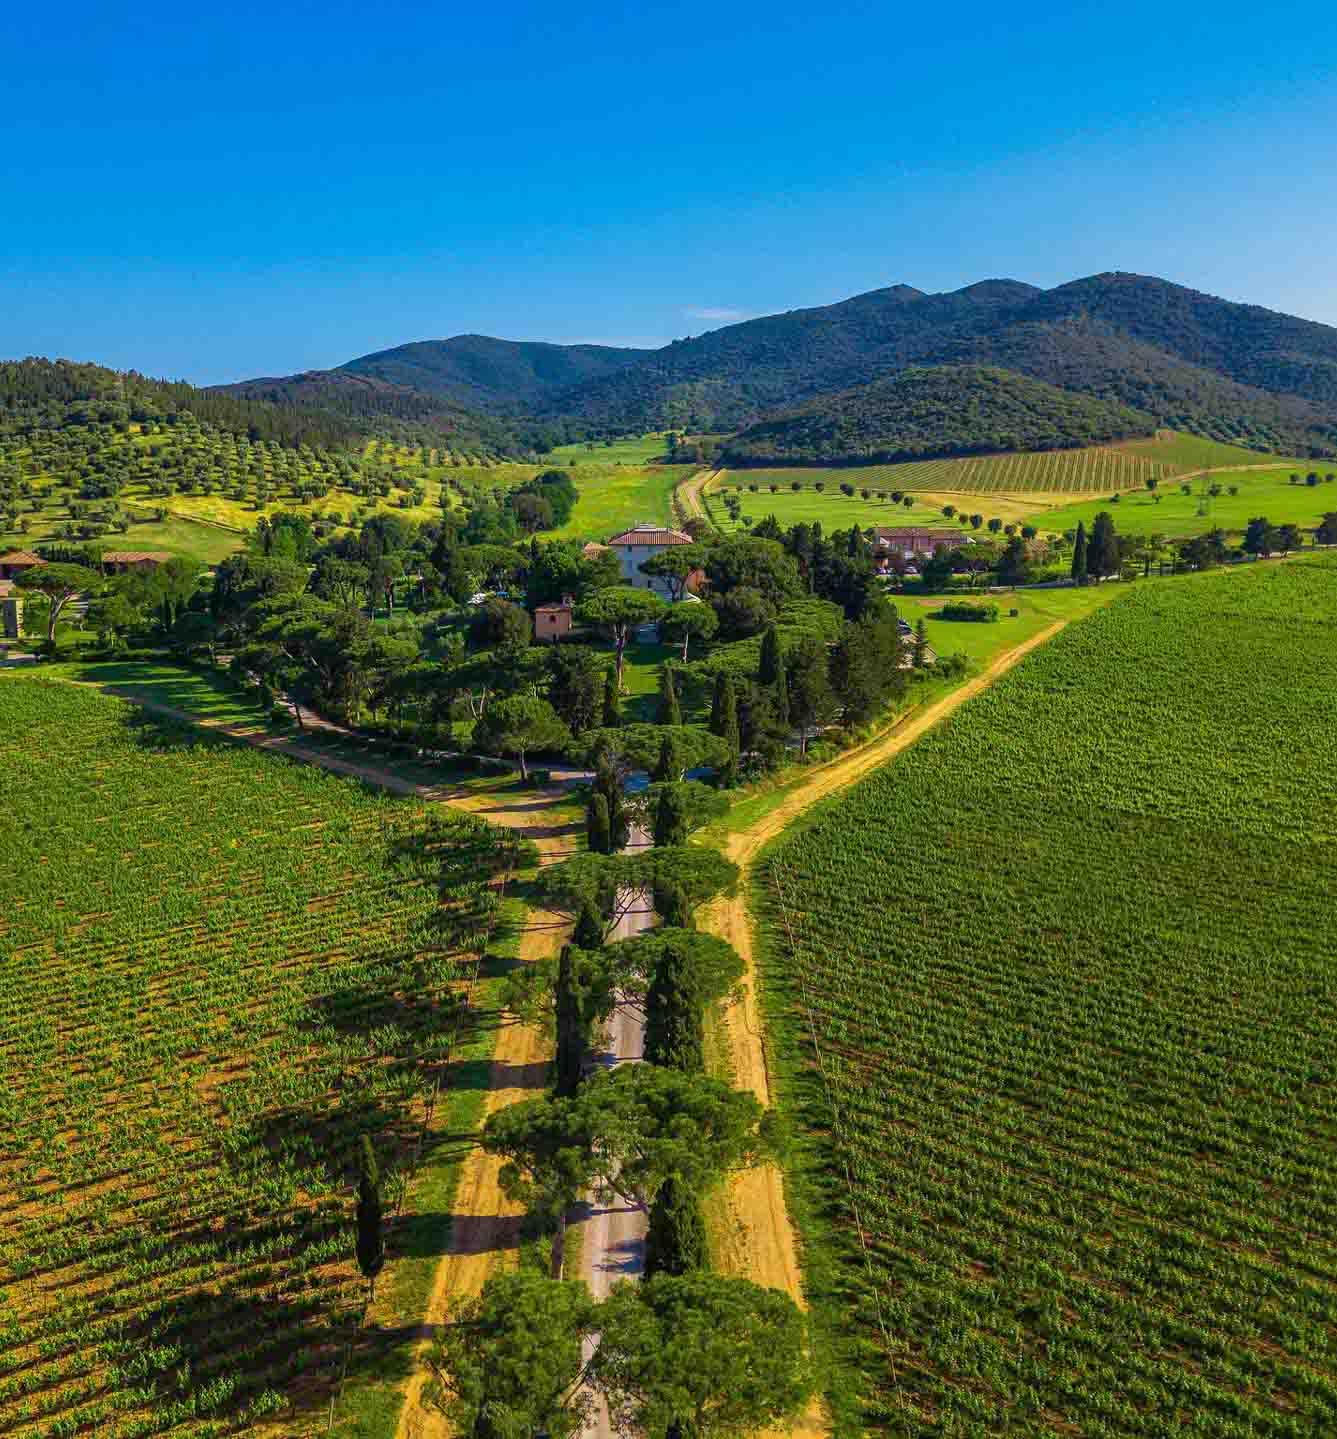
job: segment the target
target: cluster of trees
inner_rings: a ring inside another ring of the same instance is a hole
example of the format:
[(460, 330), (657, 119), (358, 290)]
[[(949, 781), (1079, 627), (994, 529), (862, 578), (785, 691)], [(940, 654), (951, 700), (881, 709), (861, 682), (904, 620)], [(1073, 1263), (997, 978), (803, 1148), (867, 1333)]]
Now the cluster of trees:
[[(735, 1091), (704, 1073), (704, 1025), (707, 1009), (737, 989), (744, 965), (728, 943), (694, 929), (695, 908), (738, 882), (737, 868), (712, 850), (659, 844), (639, 854), (590, 853), (539, 874), (541, 900), (576, 921), (571, 943), (553, 960), (522, 968), (511, 980), (507, 1003), (527, 1022), (545, 1027), (556, 1049), (551, 1092), (494, 1113), (484, 1126), (483, 1146), (503, 1160), (500, 1183), (550, 1245), (548, 1275), (533, 1267), (492, 1280), (477, 1299), (463, 1304), (430, 1351), (428, 1401), (444, 1411), (460, 1434), (575, 1433), (600, 1395), (623, 1433), (713, 1435), (774, 1424), (797, 1412), (812, 1389), (804, 1320), (788, 1296), (709, 1272), (701, 1201), (728, 1173), (779, 1153), (778, 1124), (750, 1092)], [(596, 1305), (582, 1285), (561, 1282), (567, 1213), (584, 1194), (606, 1203), (614, 1196), (649, 1212), (643, 1277)], [(645, 1016), (645, 1062), (588, 1074), (585, 1063), (596, 1035), (619, 1004), (634, 1007)], [(629, 939), (607, 942), (621, 903), (647, 892), (665, 924)], [(661, 813), (682, 802), (681, 785), (667, 783), (647, 803)]]

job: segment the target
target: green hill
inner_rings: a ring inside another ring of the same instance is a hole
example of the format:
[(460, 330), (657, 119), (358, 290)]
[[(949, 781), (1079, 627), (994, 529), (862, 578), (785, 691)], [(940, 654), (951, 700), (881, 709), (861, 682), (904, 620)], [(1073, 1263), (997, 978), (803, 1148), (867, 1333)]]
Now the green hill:
[(1123, 405), (1064, 390), (1003, 369), (968, 365), (907, 369), (889, 378), (818, 400), (745, 429), (721, 448), (722, 461), (730, 466), (876, 464), (940, 456), (1074, 448), (1152, 434), (1156, 423), (1151, 416)]
[(631, 430), (677, 425), (700, 430), (743, 428), (772, 411), (865, 384), (909, 367), (946, 364), (998, 365), (1040, 380), (1146, 411), (1164, 425), (1266, 450), (1337, 453), (1337, 328), (1220, 299), (1154, 278), (1115, 273), (1099, 275), (1044, 291), (1011, 280), (988, 281), (936, 296), (903, 285), (871, 292), (833, 305), (751, 320), (668, 346), (633, 364), (548, 397), (544, 411)]

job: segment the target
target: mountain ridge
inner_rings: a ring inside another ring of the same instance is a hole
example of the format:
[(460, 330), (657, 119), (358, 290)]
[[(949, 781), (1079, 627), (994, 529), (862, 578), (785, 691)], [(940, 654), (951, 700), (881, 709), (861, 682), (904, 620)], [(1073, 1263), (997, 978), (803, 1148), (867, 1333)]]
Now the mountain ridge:
[[(668, 428), (735, 433), (769, 416), (921, 366), (996, 366), (1043, 383), (1146, 412), (1161, 424), (1263, 449), (1320, 455), (1337, 452), (1337, 328), (1125, 271), (1107, 271), (1046, 289), (1006, 277), (980, 280), (954, 291), (931, 293), (898, 283), (838, 301), (745, 320), (649, 351), (460, 335), (441, 341), (418, 341), (356, 358), (326, 374), (368, 376), (481, 413), (524, 418), (570, 434), (639, 432)], [(256, 381), (225, 388), (245, 393)]]

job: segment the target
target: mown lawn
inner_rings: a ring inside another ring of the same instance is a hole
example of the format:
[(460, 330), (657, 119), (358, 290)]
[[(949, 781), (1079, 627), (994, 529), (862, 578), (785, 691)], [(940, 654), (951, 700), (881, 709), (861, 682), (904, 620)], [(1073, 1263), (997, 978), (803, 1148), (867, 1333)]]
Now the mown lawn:
[[(1116, 504), (1107, 497), (1070, 504), (1046, 512), (1038, 523), (1045, 529), (1063, 533), (1083, 521), (1089, 530), (1096, 515), (1104, 509), (1111, 514), (1119, 532), (1131, 534), (1163, 534), (1170, 538), (1188, 537), (1218, 528), (1234, 532), (1243, 531), (1252, 517), (1264, 516), (1274, 524), (1292, 523), (1312, 529), (1328, 511), (1337, 511), (1337, 480), (1328, 483), (1326, 476), (1337, 473), (1337, 462), (1287, 462), (1282, 469), (1225, 471), (1187, 481), (1192, 493), (1184, 496), (1180, 482), (1168, 481), (1158, 488), (1159, 499), (1147, 491), (1126, 493)], [(1307, 487), (1302, 480), (1310, 471), (1320, 474), (1320, 484)], [(1203, 498), (1206, 488), (1220, 485), (1220, 496)], [(1292, 486), (1289, 475), (1299, 473), (1302, 483)], [(1227, 493), (1233, 487), (1238, 489), (1237, 496)]]

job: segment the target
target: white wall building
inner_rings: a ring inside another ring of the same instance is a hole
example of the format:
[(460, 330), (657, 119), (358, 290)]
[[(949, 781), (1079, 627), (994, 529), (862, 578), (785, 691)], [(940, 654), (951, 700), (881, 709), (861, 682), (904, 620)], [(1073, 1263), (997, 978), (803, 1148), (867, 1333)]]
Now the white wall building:
[(684, 532), (649, 523), (642, 523), (625, 532), (612, 537), (607, 543), (617, 554), (624, 583), (633, 587), (652, 590), (665, 599), (672, 598), (672, 587), (665, 579), (642, 574), (641, 566), (645, 561), (673, 546), (693, 543), (691, 537)]

